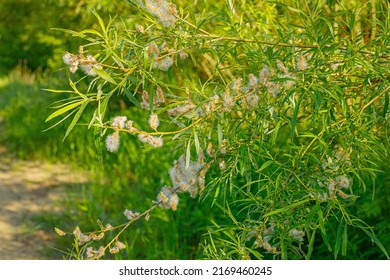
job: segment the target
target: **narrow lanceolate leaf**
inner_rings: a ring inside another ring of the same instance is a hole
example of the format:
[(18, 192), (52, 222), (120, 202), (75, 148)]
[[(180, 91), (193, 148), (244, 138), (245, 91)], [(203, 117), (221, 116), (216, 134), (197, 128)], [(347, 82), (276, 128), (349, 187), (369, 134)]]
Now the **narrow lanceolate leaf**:
[(362, 227), (361, 228), (370, 238), (376, 245), (380, 248), (387, 258), (388, 259), (390, 259), (390, 257), (386, 249), (383, 245), (375, 235), (375, 234), (370, 231), (369, 229)]
[(107, 81), (111, 83), (116, 85), (117, 83), (105, 70), (96, 68), (94, 66), (93, 70), (95, 71), (98, 76)]
[(97, 39), (90, 38), (81, 32), (79, 32), (67, 29), (57, 28), (51, 28), (51, 30), (61, 31), (62, 32), (70, 34), (73, 36), (82, 38), (90, 42), (95, 42), (96, 40)]
[(96, 35), (102, 38), (104, 38), (104, 36), (99, 32), (95, 30), (91, 29), (87, 29), (83, 30), (77, 33), (81, 35), (82, 34), (91, 34)]
[(187, 145), (186, 156), (186, 164), (185, 166), (187, 170), (189, 167), (190, 162), (191, 150), (191, 140), (190, 138)]
[(342, 244), (342, 255), (345, 256), (347, 255), (347, 246), (348, 236), (348, 232), (347, 230), (348, 226), (349, 225), (345, 224), (344, 228)]
[(94, 9), (92, 12), (95, 17), (97, 18), (101, 28), (104, 34), (106, 34), (107, 30), (106, 32), (106, 28), (102, 19), (99, 15)]
[(295, 128), (298, 122), (298, 117), (300, 105), (301, 101), (302, 101), (303, 95), (300, 95), (300, 96), (295, 106), (293, 116), (291, 122), (291, 137), (294, 138)]
[(332, 248), (330, 244), (328, 236), (326, 232), (325, 223), (325, 221), (322, 210), (320, 207), (318, 210), (318, 220), (321, 231), (320, 232), (324, 242), (330, 252), (332, 251)]
[(383, 112), (382, 116), (385, 117), (387, 114), (389, 108), (389, 104), (390, 94), (385, 94), (385, 100)]
[(50, 115), (49, 115), (45, 121), (46, 122), (47, 122), (60, 115), (78, 106), (84, 102), (84, 100), (80, 101), (79, 101), (66, 106), (54, 112)]
[(130, 91), (126, 88), (124, 88), (124, 91), (130, 102), (134, 104), (136, 106), (140, 108), (141, 108), (141, 106), (139, 102)]
[(344, 225), (344, 221), (342, 220), (341, 220), (338, 227), (335, 245), (334, 248), (334, 258), (337, 259), (339, 253), (343, 240)]
[(78, 110), (67, 130), (63, 139), (65, 139), (73, 129), (76, 124), (78, 121), (84, 110), (90, 101), (89, 99), (83, 103)]
[(306, 203), (310, 201), (310, 198), (306, 198), (306, 199), (299, 201), (298, 201), (287, 206), (283, 208), (278, 209), (270, 212), (266, 213), (264, 217), (265, 217), (277, 214), (288, 210), (294, 208), (298, 206)]
[(272, 164), (273, 164), (276, 162), (272, 160), (268, 161), (267, 161), (263, 164), (262, 165), (256, 172), (260, 173), (262, 171)]
[(197, 133), (195, 129), (193, 129), (194, 141), (196, 152), (199, 156), (200, 150), (200, 146), (199, 139)]
[(307, 260), (310, 260), (314, 247), (314, 242), (316, 234), (317, 227), (316, 229), (315, 227), (311, 235), (308, 247), (308, 251), (306, 257)]

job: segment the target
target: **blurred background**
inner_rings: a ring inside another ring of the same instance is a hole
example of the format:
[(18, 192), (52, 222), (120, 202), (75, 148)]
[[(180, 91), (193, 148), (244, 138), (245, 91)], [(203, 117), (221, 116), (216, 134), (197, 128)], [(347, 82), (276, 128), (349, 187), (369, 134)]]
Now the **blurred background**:
[[(55, 235), (54, 226), (70, 232), (77, 226), (86, 231), (97, 229), (96, 219), (113, 225), (124, 222), (123, 209), (147, 210), (158, 191), (170, 179), (167, 172), (172, 162), (179, 156), (173, 151), (169, 153), (148, 149), (138, 149), (139, 144), (130, 137), (122, 140), (126, 144), (116, 154), (109, 154), (102, 149), (102, 144), (94, 138), (93, 132), (77, 126), (63, 142), (64, 134), (68, 123), (63, 123), (49, 130), (50, 125), (44, 121), (52, 111), (49, 107), (53, 102), (68, 96), (64, 94), (48, 92), (43, 89), (68, 89), (69, 71), (62, 61), (62, 57), (66, 51), (76, 53), (80, 44), (85, 44), (80, 39), (51, 28), (78, 30), (97, 27), (98, 23), (92, 13), (94, 8), (105, 21), (117, 14), (134, 26), (139, 20), (135, 9), (126, 1), (96, 0), (81, 1), (75, 0), (0, 0), (0, 201), (2, 205), (0, 216), (0, 259), (66, 259), (73, 240)], [(135, 259), (188, 259), (203, 258), (203, 240), (213, 218), (223, 224), (224, 214), (217, 208), (210, 209), (208, 202), (204, 204), (182, 195), (180, 205), (181, 211), (174, 212), (156, 209), (148, 223), (140, 222), (130, 228), (124, 242), (127, 246), (125, 253), (111, 256), (112, 258)], [(389, 190), (380, 189), (374, 204), (370, 198), (365, 200), (356, 211), (369, 224), (376, 224), (378, 234), (388, 247), (390, 243), (390, 228), (383, 216), (390, 213), (390, 203)], [(367, 238), (356, 235), (348, 252), (347, 259), (383, 258), (381, 251)], [(269, 4), (268, 9), (245, 11), (249, 13), (264, 13), (267, 18), (267, 28), (272, 29), (278, 21), (278, 11)], [(222, 10), (227, 1), (199, 1), (209, 12)], [(127, 115), (127, 104), (119, 100), (109, 109), (112, 114)], [(313, 258), (327, 259), (332, 257), (325, 245), (313, 254)], [(389, 166), (383, 166), (385, 172), (378, 177), (378, 182), (389, 180)], [(175, 1), (178, 6), (193, 4), (198, 1), (187, 1)], [(238, 1), (242, 7), (246, 1)]]

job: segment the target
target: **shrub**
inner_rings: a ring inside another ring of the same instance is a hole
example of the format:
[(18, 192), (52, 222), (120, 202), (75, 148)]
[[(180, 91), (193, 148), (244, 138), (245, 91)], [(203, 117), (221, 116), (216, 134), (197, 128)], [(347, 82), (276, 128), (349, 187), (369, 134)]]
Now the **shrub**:
[[(126, 145), (120, 138), (127, 132), (139, 139), (140, 150), (150, 146), (170, 154), (173, 146), (176, 159), (164, 176), (170, 175), (170, 183), (161, 186), (151, 207), (142, 213), (123, 209), (128, 221), (119, 226), (103, 225), (96, 232), (85, 234), (78, 227), (72, 234), (76, 237), (75, 247), (85, 245), (78, 252), (87, 254), (88, 258), (100, 258), (106, 253), (116, 253), (125, 247), (119, 238), (134, 221), (149, 218), (150, 213), (157, 207), (180, 211), (180, 197), (187, 194), (220, 210), (219, 220), (211, 220), (203, 242), (203, 257), (217, 259), (309, 259), (322, 249), (319, 239), (336, 258), (347, 255), (349, 233), (359, 228), (380, 248), (379, 258), (389, 258), (386, 247), (375, 234), (373, 228), (356, 215), (354, 209), (361, 199), (375, 193), (373, 183), (388, 155), (389, 141), (389, 58), (387, 44), (389, 39), (388, 4), (367, 1), (363, 7), (355, 3), (343, 7), (344, 1), (338, 4), (319, 1), (303, 4), (298, 1), (285, 1), (259, 4), (243, 1), (234, 6), (232, 1), (218, 11), (212, 8), (215, 3), (220, 9), (224, 4), (213, 1), (208, 12), (183, 1), (180, 7), (164, 0), (129, 1), (141, 14), (132, 20), (104, 19), (94, 12), (101, 28), (68, 32), (85, 40), (86, 44), (64, 55), (64, 61), (73, 73), (79, 70), (85, 74), (80, 80), (70, 79), (72, 97), (64, 100), (61, 107), (49, 116), (48, 121), (66, 114), (59, 122), (74, 115), (65, 135), (70, 133), (87, 106), (95, 106), (88, 126), (105, 141), (107, 152), (116, 152)], [(121, 96), (126, 96), (131, 108), (144, 122), (135, 122), (132, 114), (125, 116), (110, 116), (109, 105)], [(119, 231), (109, 242), (95, 250), (91, 244), (113, 229)], [(87, 81), (88, 87), (82, 91), (79, 86), (81, 81)], [(262, 4), (262, 12), (255, 8)]]

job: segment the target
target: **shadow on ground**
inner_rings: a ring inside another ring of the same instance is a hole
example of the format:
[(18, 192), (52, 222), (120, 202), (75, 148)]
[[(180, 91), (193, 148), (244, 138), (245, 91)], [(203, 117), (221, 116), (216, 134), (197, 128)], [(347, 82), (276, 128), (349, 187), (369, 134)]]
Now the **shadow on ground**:
[(60, 205), (61, 199), (65, 197), (66, 189), (77, 184), (88, 182), (88, 175), (76, 172), (67, 165), (32, 161), (17, 160), (0, 152), (0, 260), (60, 259), (62, 254), (51, 248), (54, 238), (59, 238), (55, 234), (53, 228), (48, 228), (36, 221), (35, 217), (46, 213), (55, 214), (60, 211)]

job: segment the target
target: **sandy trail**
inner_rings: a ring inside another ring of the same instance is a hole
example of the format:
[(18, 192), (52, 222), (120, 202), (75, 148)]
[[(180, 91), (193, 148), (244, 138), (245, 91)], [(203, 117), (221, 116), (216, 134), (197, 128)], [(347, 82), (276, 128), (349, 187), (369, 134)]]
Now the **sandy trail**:
[(59, 211), (58, 206), (59, 199), (64, 196), (64, 190), (67, 185), (77, 183), (85, 182), (85, 177), (79, 173), (72, 172), (71, 168), (65, 165), (59, 164), (52, 164), (40, 162), (16, 160), (5, 156), (0, 152), (0, 260), (16, 260), (51, 259), (60, 258), (60, 255), (54, 250), (49, 248), (53, 238), (59, 238), (55, 234), (52, 228), (43, 228), (32, 219), (33, 216), (45, 211)]

